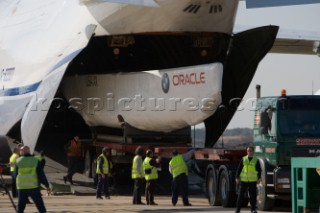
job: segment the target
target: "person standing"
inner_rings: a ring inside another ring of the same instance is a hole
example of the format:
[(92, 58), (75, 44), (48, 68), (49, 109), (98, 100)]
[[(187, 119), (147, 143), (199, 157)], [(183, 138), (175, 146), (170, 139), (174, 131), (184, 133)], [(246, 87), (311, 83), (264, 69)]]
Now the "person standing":
[(254, 147), (252, 146), (248, 146), (246, 150), (247, 151), (247, 155), (243, 157), (239, 164), (236, 174), (236, 182), (239, 186), (239, 192), (236, 205), (236, 213), (240, 212), (243, 201), (243, 198), (247, 190), (249, 191), (249, 195), (251, 210), (252, 213), (257, 213), (256, 208), (256, 201), (257, 193), (256, 195), (257, 188), (257, 184), (259, 184), (261, 180), (261, 169), (260, 165), (259, 160), (258, 158), (254, 156)]
[(125, 129), (126, 123), (123, 117), (119, 114), (118, 113), (117, 118), (122, 130), (123, 140), (124, 143), (127, 143), (127, 139)]
[(143, 152), (143, 148), (140, 146), (138, 146), (135, 151), (135, 156), (133, 159), (132, 169), (132, 173), (131, 176), (134, 181), (133, 200), (133, 204), (136, 205), (145, 205), (141, 200), (141, 195), (143, 184), (144, 174), (143, 167), (142, 162), (143, 164), (142, 158)]
[(67, 175), (63, 177), (65, 184), (66, 184), (68, 180), (71, 183), (69, 184), (73, 184), (73, 175), (80, 170), (80, 166), (82, 161), (81, 156), (82, 158), (82, 148), (79, 136), (76, 135), (70, 142), (66, 144), (65, 149), (67, 150), (68, 164), (68, 168)]
[(147, 205), (156, 205), (158, 204), (154, 202), (154, 193), (156, 185), (156, 182), (158, 178), (158, 169), (160, 169), (160, 164), (154, 157), (153, 151), (150, 149), (149, 148), (146, 152), (146, 157), (143, 162), (143, 168), (144, 168), (146, 184), (145, 193)]
[(20, 147), (22, 146), (16, 146), (15, 148), (14, 146), (13, 153), (10, 158), (9, 161), (10, 170), (12, 181), (11, 185), (12, 197), (15, 198), (17, 197), (17, 191), (16, 184), (16, 180), (14, 171), (16, 159), (19, 158), (20, 154)]
[(97, 160), (97, 165), (96, 174), (98, 174), (98, 181), (96, 194), (96, 198), (98, 199), (102, 199), (102, 195), (101, 197), (102, 191), (103, 191), (105, 198), (106, 199), (110, 199), (110, 196), (108, 188), (109, 188), (109, 175), (111, 171), (112, 167), (112, 163), (110, 157), (110, 148), (106, 147), (105, 146), (102, 150), (102, 152), (99, 156)]
[(30, 154), (30, 148), (27, 146), (23, 146), (21, 149), (21, 156), (16, 160), (15, 169), (14, 168), (15, 173), (16, 181), (18, 192), (18, 202), (17, 213), (23, 213), (25, 209), (29, 195), (31, 197), (40, 213), (45, 213), (46, 209), (41, 195), (40, 188), (41, 182), (47, 189), (48, 193), (50, 193), (49, 184), (42, 168), (38, 159)]
[(188, 168), (185, 161), (190, 159), (194, 153), (193, 149), (188, 152), (182, 155), (178, 154), (178, 153), (177, 149), (172, 152), (172, 158), (169, 163), (169, 171), (172, 175), (173, 176), (172, 185), (172, 204), (174, 207), (177, 203), (180, 190), (182, 194), (183, 204), (185, 206), (191, 206), (191, 204), (188, 199)]

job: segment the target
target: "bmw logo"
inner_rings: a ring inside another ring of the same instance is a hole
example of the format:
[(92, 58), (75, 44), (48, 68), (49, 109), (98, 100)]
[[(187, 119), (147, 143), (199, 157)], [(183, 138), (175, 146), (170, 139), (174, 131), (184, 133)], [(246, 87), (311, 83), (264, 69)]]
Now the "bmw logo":
[(162, 89), (164, 93), (167, 93), (169, 91), (170, 83), (169, 77), (167, 73), (163, 73), (165, 74), (162, 76), (161, 85), (162, 83)]

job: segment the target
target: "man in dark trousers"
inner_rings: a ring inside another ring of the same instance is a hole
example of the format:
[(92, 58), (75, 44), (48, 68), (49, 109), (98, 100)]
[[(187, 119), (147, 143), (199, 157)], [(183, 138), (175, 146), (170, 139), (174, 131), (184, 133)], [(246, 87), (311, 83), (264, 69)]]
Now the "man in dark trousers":
[(146, 184), (145, 193), (147, 205), (156, 205), (158, 204), (154, 202), (154, 193), (156, 185), (156, 182), (158, 178), (158, 169), (160, 169), (161, 168), (160, 161), (159, 159), (155, 159), (153, 153), (154, 152), (150, 149), (149, 148), (146, 152), (146, 157), (143, 162), (143, 167), (145, 172), (145, 176)]
[(69, 184), (73, 184), (73, 176), (75, 173), (80, 171), (80, 167), (82, 162), (81, 156), (82, 158), (82, 148), (79, 136), (76, 135), (70, 142), (66, 144), (65, 149), (67, 150), (68, 164), (68, 170), (67, 175), (63, 177), (65, 184), (66, 184), (68, 180), (71, 183)]
[(182, 194), (183, 204), (185, 206), (191, 206), (191, 205), (188, 199), (188, 168), (186, 164), (186, 161), (190, 159), (192, 156), (195, 150), (191, 150), (188, 152), (182, 155), (178, 154), (178, 150), (174, 150), (172, 153), (172, 158), (170, 162), (169, 163), (169, 171), (172, 175), (173, 176), (172, 185), (172, 204), (174, 207), (177, 203), (180, 190)]
[(46, 209), (41, 195), (40, 188), (40, 184), (43, 184), (47, 188), (48, 194), (50, 193), (49, 184), (42, 168), (38, 159), (30, 154), (30, 149), (28, 146), (24, 146), (20, 149), (22, 150), (21, 155), (16, 161), (15, 168), (16, 181), (18, 192), (18, 206), (17, 213), (23, 213), (25, 209), (28, 198), (30, 196), (34, 202), (37, 208), (39, 213), (45, 213)]
[(102, 192), (104, 193), (105, 199), (110, 199), (110, 196), (108, 188), (109, 188), (109, 180), (108, 182), (109, 177), (112, 167), (112, 163), (110, 157), (111, 153), (109, 152), (111, 151), (110, 148), (106, 147), (105, 146), (102, 150), (102, 152), (99, 156), (97, 160), (97, 165), (96, 174), (98, 174), (98, 181), (96, 194), (96, 198), (98, 199), (102, 199), (102, 195), (101, 197)]
[(243, 198), (247, 190), (249, 191), (249, 195), (251, 210), (252, 213), (257, 213), (256, 208), (256, 201), (257, 193), (256, 195), (257, 188), (257, 184), (260, 183), (261, 179), (261, 169), (260, 165), (259, 160), (258, 158), (254, 156), (254, 147), (252, 146), (248, 146), (246, 150), (247, 150), (247, 155), (243, 157), (240, 163), (239, 164), (236, 174), (236, 184), (239, 184), (239, 192), (237, 200), (236, 209), (236, 213), (240, 212), (243, 201)]
[(131, 176), (134, 181), (133, 200), (133, 204), (136, 205), (145, 205), (141, 200), (142, 189), (143, 185), (144, 176), (143, 165), (142, 157), (143, 153), (143, 148), (140, 146), (138, 146), (135, 151), (135, 156), (133, 159), (132, 168), (132, 172)]

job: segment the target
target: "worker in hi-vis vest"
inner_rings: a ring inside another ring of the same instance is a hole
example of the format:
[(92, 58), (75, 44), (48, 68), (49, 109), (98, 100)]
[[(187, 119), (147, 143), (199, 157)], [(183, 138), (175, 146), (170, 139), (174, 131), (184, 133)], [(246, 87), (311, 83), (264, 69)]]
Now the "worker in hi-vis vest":
[(41, 195), (40, 188), (40, 184), (43, 184), (46, 188), (49, 195), (50, 193), (49, 184), (42, 168), (38, 159), (30, 154), (30, 148), (27, 146), (23, 146), (21, 150), (21, 156), (16, 160), (15, 167), (16, 182), (18, 193), (18, 204), (17, 213), (23, 213), (25, 209), (28, 198), (30, 196), (34, 202), (38, 210), (38, 212), (42, 213), (47, 212)]
[(13, 152), (10, 158), (9, 158), (10, 174), (11, 172), (12, 181), (11, 185), (12, 197), (16, 198), (17, 196), (16, 180), (14, 171), (16, 159), (19, 158), (20, 154), (20, 149), (22, 146), (23, 145), (19, 146), (19, 145), (13, 148)]
[(110, 154), (111, 149), (108, 147), (104, 147), (102, 150), (102, 152), (97, 159), (97, 164), (96, 173), (98, 176), (98, 181), (97, 185), (96, 198), (98, 199), (102, 199), (102, 195), (101, 197), (102, 192), (103, 192), (105, 199), (110, 199), (109, 188), (109, 176), (111, 172), (112, 167), (111, 156), (110, 158), (111, 152)]
[(236, 213), (240, 212), (243, 201), (243, 198), (247, 190), (249, 191), (249, 195), (251, 210), (252, 213), (257, 213), (256, 209), (257, 185), (261, 180), (261, 169), (260, 165), (259, 160), (258, 158), (254, 156), (254, 147), (252, 146), (248, 146), (246, 150), (247, 150), (247, 155), (243, 157), (239, 164), (236, 174), (236, 184), (238, 184), (238, 195), (236, 207)]
[(141, 200), (142, 189), (143, 185), (144, 176), (143, 163), (142, 157), (143, 153), (143, 148), (140, 146), (138, 146), (135, 151), (135, 157), (133, 158), (132, 169), (132, 174), (131, 176), (134, 181), (133, 200), (133, 204), (136, 205), (144, 205), (144, 204)]
[(172, 175), (173, 176), (172, 185), (172, 204), (174, 207), (177, 203), (180, 190), (181, 191), (183, 203), (184, 206), (191, 206), (191, 205), (188, 199), (188, 168), (186, 162), (187, 160), (191, 159), (192, 156), (195, 150), (193, 149), (188, 152), (182, 155), (178, 154), (178, 151), (176, 150), (173, 151), (172, 154), (173, 155), (171, 160), (169, 163), (169, 171)]
[(156, 205), (158, 204), (154, 202), (154, 193), (156, 185), (156, 182), (158, 178), (158, 170), (162, 169), (161, 168), (160, 162), (160, 158), (156, 159), (154, 158), (154, 154), (152, 150), (150, 149), (149, 148), (146, 152), (146, 157), (143, 162), (143, 166), (145, 174), (146, 185), (145, 189), (145, 193), (147, 205)]

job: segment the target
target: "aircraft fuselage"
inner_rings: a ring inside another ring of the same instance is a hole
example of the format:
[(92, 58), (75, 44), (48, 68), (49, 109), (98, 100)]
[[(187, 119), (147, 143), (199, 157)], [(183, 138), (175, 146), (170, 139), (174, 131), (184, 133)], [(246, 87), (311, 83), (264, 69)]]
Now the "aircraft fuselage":
[[(124, 110), (128, 105), (120, 106), (116, 104), (114, 112), (104, 111), (106, 108), (89, 116), (80, 111), (89, 126), (104, 125), (116, 126), (114, 114), (123, 114), (124, 119), (138, 128), (153, 131), (163, 131), (168, 132), (205, 121), (213, 116), (223, 93), (225, 69), (238, 4), (238, 0), (225, 1), (221, 0), (166, 0), (148, 1), (104, 0), (100, 1), (90, 0), (13, 0), (0, 2), (0, 72), (0, 111), (2, 115), (0, 119), (1, 124), (0, 135), (6, 135), (14, 129), (20, 128), (22, 139), (33, 150), (51, 104), (58, 90), (63, 89), (64, 96), (68, 99), (78, 96), (84, 99), (111, 93), (114, 97), (116, 103), (124, 98), (137, 98), (160, 101), (164, 99), (176, 98), (187, 101), (178, 107), (176, 112), (165, 110), (154, 111), (149, 107), (146, 114), (138, 110)], [(166, 94), (160, 86), (170, 81), (170, 88)], [(72, 82), (73, 87), (63, 85), (59, 88), (61, 82)], [(83, 93), (73, 93), (75, 87)], [(208, 107), (213, 110), (209, 112), (202, 109)], [(181, 112), (186, 105), (188, 110)], [(13, 104), (19, 107), (11, 109)], [(211, 101), (201, 102), (206, 98)], [(167, 75), (168, 79), (161, 82)]]

